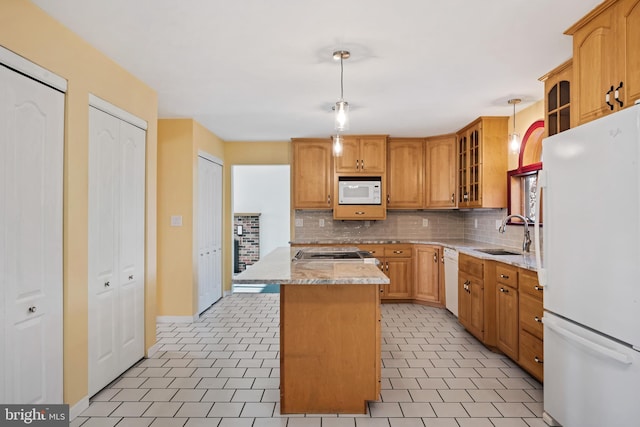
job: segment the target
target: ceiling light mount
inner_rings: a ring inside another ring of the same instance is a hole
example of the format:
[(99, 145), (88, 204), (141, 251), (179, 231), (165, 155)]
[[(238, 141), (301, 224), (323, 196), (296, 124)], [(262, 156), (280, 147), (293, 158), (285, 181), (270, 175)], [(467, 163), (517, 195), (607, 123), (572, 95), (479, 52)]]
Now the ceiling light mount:
[(345, 60), (350, 58), (350, 52), (345, 50), (339, 50), (333, 52), (333, 58), (336, 60), (341, 60), (339, 59)]
[(520, 150), (520, 138), (518, 133), (516, 133), (516, 105), (522, 102), (522, 99), (518, 98), (508, 99), (508, 104), (513, 105), (513, 132), (509, 136), (509, 150), (514, 153), (518, 153)]

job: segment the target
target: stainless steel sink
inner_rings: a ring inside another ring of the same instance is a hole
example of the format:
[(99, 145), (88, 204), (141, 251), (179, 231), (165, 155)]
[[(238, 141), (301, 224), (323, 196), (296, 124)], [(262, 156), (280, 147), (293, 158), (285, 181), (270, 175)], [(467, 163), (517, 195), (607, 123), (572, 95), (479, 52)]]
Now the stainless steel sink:
[(494, 249), (477, 249), (477, 248), (473, 250), (491, 255), (522, 255), (521, 253), (503, 249), (498, 249), (500, 248)]

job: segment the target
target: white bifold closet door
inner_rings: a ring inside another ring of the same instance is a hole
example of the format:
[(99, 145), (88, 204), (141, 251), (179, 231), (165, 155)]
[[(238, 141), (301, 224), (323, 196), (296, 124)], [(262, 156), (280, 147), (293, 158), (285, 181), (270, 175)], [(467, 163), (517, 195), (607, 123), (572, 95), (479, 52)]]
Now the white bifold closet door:
[(202, 313), (222, 296), (222, 201), (222, 166), (206, 158), (199, 156), (198, 161), (198, 200), (197, 205), (198, 215), (197, 236), (198, 246), (198, 313)]
[(145, 131), (127, 122), (90, 106), (89, 170), (89, 335), (89, 396), (93, 395), (120, 375), (144, 356), (144, 221), (145, 199)]
[(0, 403), (8, 404), (62, 403), (63, 380), (62, 265), (62, 196), (64, 128), (64, 94), (48, 86), (0, 65)]

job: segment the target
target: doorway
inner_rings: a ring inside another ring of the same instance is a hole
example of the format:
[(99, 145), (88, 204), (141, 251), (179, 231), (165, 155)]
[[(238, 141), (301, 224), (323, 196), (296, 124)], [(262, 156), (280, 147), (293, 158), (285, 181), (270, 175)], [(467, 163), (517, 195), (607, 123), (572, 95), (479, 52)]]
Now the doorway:
[[(251, 218), (252, 224), (249, 229), (243, 226), (239, 229), (234, 220), (233, 236), (234, 242), (233, 271), (237, 270), (238, 253), (241, 248), (249, 244), (254, 246), (247, 252), (256, 253), (254, 257), (243, 263), (243, 269), (278, 247), (289, 245), (290, 237), (290, 165), (237, 165), (232, 167), (232, 206), (234, 219), (240, 217)], [(248, 286), (234, 286), (233, 292), (260, 292), (270, 289), (263, 286), (249, 286), (255, 289), (244, 289)], [(246, 232), (253, 232), (256, 237), (246, 238)]]

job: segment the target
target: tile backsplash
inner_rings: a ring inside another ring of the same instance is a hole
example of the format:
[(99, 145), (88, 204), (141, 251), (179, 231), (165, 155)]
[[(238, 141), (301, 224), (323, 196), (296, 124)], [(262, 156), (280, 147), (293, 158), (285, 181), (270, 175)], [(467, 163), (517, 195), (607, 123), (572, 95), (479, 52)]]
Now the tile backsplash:
[[(523, 239), (523, 226), (508, 226), (504, 234), (497, 232), (496, 222), (501, 222), (507, 214), (507, 209), (482, 210), (452, 211), (387, 211), (387, 220), (369, 221), (353, 221), (333, 220), (332, 211), (318, 211), (296, 210), (295, 215), (296, 224), (303, 224), (295, 227), (295, 240), (336, 239), (370, 239), (409, 240), (467, 239), (521, 250)], [(533, 243), (530, 251), (536, 251)], [(530, 231), (533, 240), (533, 226)]]

